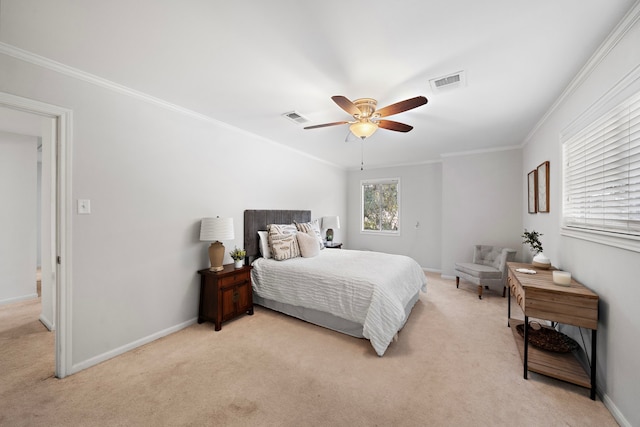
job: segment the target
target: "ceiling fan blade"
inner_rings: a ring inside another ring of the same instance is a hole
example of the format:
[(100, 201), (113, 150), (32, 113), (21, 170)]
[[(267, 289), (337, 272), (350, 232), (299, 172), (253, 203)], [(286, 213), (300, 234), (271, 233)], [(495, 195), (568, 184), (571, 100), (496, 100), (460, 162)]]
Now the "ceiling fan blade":
[(422, 96), (418, 96), (413, 98), (398, 102), (399, 103), (392, 104), (376, 111), (376, 115), (380, 117), (384, 117), (400, 113), (417, 107), (425, 104), (428, 102), (426, 97)]
[(313, 129), (332, 126), (346, 124), (350, 123), (347, 121), (341, 121), (339, 122), (335, 122), (322, 124), (304, 127), (304, 129)]
[(404, 132), (408, 132), (413, 129), (413, 126), (408, 125), (403, 123), (387, 120), (381, 120), (378, 122), (378, 126), (385, 129), (395, 131)]
[(360, 115), (361, 112), (352, 101), (343, 96), (332, 96), (331, 99), (340, 107), (349, 114), (353, 116)]

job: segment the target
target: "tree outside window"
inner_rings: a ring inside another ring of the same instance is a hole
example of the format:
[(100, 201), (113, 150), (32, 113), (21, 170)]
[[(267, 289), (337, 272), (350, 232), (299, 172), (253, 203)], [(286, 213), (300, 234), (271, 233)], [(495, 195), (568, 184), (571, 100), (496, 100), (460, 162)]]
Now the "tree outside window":
[(399, 179), (388, 180), (363, 181), (361, 185), (362, 191), (362, 231), (371, 232), (399, 233)]

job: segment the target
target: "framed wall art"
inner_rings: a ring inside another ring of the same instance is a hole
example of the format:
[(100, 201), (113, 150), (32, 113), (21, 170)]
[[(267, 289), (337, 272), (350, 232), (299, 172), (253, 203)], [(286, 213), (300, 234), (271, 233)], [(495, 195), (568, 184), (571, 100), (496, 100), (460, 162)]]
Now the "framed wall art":
[(537, 170), (532, 170), (528, 175), (528, 213), (533, 214), (537, 212), (537, 199), (536, 195), (537, 189)]
[(545, 161), (537, 167), (537, 212), (549, 213), (549, 168), (550, 164), (549, 161)]

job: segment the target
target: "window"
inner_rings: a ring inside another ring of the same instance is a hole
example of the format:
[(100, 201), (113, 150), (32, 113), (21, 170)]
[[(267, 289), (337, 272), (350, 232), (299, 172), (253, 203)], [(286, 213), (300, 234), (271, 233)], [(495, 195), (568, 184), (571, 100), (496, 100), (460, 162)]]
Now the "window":
[(384, 179), (380, 180), (370, 180), (361, 182), (361, 195), (362, 217), (361, 232), (367, 232), (378, 233), (399, 234), (399, 179)]
[[(578, 132), (562, 141), (564, 169), (563, 178), (563, 226), (565, 230), (573, 230), (624, 239), (637, 240), (629, 249), (640, 250), (640, 207), (640, 94), (637, 94), (591, 122)], [(629, 244), (614, 244), (618, 246), (628, 246)]]

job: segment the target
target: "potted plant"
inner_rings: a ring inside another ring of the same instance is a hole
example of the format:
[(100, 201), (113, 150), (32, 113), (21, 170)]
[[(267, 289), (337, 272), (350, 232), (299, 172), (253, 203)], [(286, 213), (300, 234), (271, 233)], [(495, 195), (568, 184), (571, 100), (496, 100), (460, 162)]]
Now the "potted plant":
[(543, 253), (543, 247), (540, 238), (543, 234), (535, 231), (535, 229), (529, 232), (526, 228), (522, 236), (523, 240), (522, 244), (528, 244), (530, 247), (530, 249), (534, 256), (533, 259), (532, 264), (536, 267), (544, 269), (548, 269), (551, 265), (550, 261)]
[(230, 252), (230, 255), (234, 261), (234, 264), (235, 268), (241, 268), (244, 264), (244, 259), (246, 255), (246, 251), (243, 249), (238, 249), (236, 246), (233, 251)]

